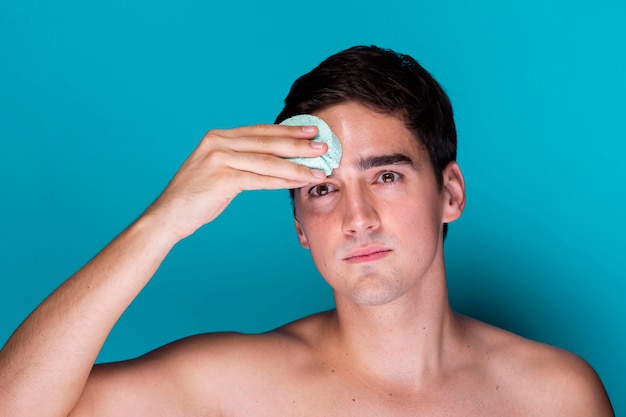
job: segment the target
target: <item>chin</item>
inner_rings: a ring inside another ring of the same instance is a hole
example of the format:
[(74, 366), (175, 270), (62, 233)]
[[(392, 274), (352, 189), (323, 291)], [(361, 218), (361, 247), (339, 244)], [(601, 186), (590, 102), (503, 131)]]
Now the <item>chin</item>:
[(376, 282), (372, 282), (368, 279), (366, 279), (362, 282), (359, 283), (358, 287), (352, 288), (348, 297), (354, 304), (365, 306), (378, 306), (390, 303), (399, 298), (403, 292), (398, 283), (381, 282), (379, 277)]

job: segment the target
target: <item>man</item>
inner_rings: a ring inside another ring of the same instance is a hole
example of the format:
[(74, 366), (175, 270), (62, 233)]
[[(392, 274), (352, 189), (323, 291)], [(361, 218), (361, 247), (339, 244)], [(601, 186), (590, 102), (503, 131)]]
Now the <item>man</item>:
[[(339, 166), (329, 176), (284, 159), (288, 157), (315, 157), (326, 153), (326, 145), (310, 141), (318, 130), (309, 126), (262, 125), (210, 131), (183, 165), (161, 195), (141, 217), (41, 304), (18, 329), (0, 353), (0, 408), (5, 416), (314, 416), (334, 415), (409, 416), (613, 416), (610, 402), (595, 372), (581, 359), (569, 353), (531, 341), (452, 312), (448, 301), (442, 243), (447, 225), (461, 215), (465, 204), (465, 183), (456, 159), (456, 135), (449, 100), (436, 82), (412, 58), (374, 47), (355, 47), (335, 55), (295, 82), (277, 122), (298, 113), (311, 113), (325, 120), (341, 141), (343, 155)], [(308, 317), (262, 335), (208, 334), (182, 339), (129, 362), (91, 366), (114, 323), (152, 276), (170, 249), (179, 241), (218, 216), (241, 190), (292, 188), (296, 230), (301, 244), (310, 250), (316, 266), (335, 291), (336, 309)]]

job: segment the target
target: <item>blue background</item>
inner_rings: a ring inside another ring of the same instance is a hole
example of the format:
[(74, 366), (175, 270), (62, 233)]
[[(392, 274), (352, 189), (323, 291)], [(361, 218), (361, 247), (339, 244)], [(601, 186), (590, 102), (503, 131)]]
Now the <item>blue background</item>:
[[(625, 255), (625, 146), (622, 128), (626, 104), (626, 3), (622, 1), (407, 1), (321, 0), (313, 3), (232, 1), (53, 1), (3, 0), (0, 8), (0, 346), (36, 304), (132, 221), (157, 195), (208, 129), (272, 122), (293, 80), (329, 55), (354, 44), (374, 44), (414, 55), (444, 85), (454, 103), (459, 134), (459, 159), (468, 183), (468, 206), (463, 218), (452, 226), (446, 243), (451, 299), (457, 310), (529, 337), (572, 350), (592, 363), (605, 383), (618, 415), (626, 414)], [(240, 195), (222, 217), (175, 247), (153, 280), (115, 327), (99, 359), (104, 361), (129, 358), (186, 335), (213, 330), (264, 331), (301, 316), (333, 306), (330, 291), (314, 269), (307, 252), (297, 246), (287, 192), (254, 192)]]

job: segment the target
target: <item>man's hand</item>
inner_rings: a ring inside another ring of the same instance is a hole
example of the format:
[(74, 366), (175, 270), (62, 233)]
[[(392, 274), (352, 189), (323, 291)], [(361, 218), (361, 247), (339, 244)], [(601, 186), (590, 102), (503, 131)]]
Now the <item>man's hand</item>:
[(226, 130), (213, 130), (208, 132), (199, 145), (182, 166), (161, 195), (146, 211), (146, 215), (160, 216), (163, 223), (178, 240), (191, 234), (200, 227), (216, 218), (241, 191), (246, 190), (297, 188), (324, 178), (323, 172), (298, 165), (282, 158), (289, 157), (316, 157), (324, 154), (327, 150), (327, 144), (310, 141), (317, 134), (317, 128), (312, 126), (255, 125)]

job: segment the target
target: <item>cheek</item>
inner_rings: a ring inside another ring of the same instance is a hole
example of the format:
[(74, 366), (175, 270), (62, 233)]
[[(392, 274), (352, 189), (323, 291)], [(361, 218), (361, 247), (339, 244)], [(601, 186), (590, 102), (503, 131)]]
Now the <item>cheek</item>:
[(306, 239), (307, 247), (316, 266), (320, 269), (325, 268), (329, 261), (333, 257), (332, 251), (336, 244), (334, 242), (337, 238), (336, 230), (340, 230), (333, 220), (327, 216), (319, 216), (307, 216), (304, 222), (300, 223), (304, 225), (302, 229)]
[(311, 258), (318, 272), (326, 281), (330, 282), (328, 278), (335, 276), (337, 272), (335, 269), (337, 267), (335, 258), (333, 254), (333, 248), (334, 246), (328, 236), (317, 233), (309, 241), (309, 247), (308, 247)]
[[(406, 204), (396, 203), (393, 209), (393, 214), (395, 231), (405, 236), (406, 239), (415, 239), (416, 235), (421, 237), (425, 240), (436, 239), (442, 222), (442, 214), (441, 207), (436, 204), (421, 204), (418, 202), (407, 202)], [(436, 198), (429, 201), (438, 201)]]
[(332, 236), (332, 230), (329, 226), (327, 221), (313, 221), (312, 219), (308, 219), (305, 231), (308, 245), (312, 255), (317, 256), (318, 253), (322, 253), (324, 249), (328, 249)]
[(296, 226), (299, 240), (301, 245), (310, 250), (313, 257), (319, 250), (319, 246), (323, 247), (325, 242), (328, 242), (330, 229), (329, 226), (329, 219), (325, 217), (308, 213), (297, 212), (296, 215), (298, 219)]

